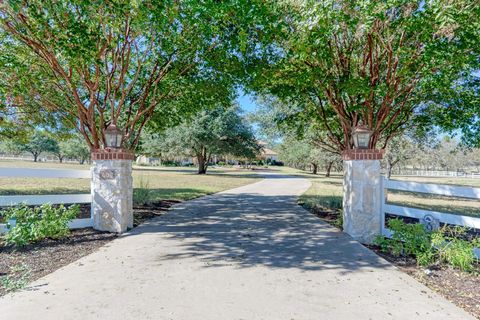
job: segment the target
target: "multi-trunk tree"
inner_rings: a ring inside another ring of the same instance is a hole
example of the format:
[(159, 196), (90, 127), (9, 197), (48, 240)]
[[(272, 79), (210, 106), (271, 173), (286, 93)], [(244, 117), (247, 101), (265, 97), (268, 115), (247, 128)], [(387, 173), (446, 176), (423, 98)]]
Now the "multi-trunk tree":
[(478, 47), (480, 7), (476, 1), (409, 1), (405, 0), (385, 1), (347, 1), (330, 0), (325, 1), (286, 1), (282, 7), (285, 13), (283, 24), (284, 31), (277, 39), (279, 53), (271, 68), (252, 77), (253, 88), (279, 97), (286, 103), (294, 106), (298, 118), (307, 123), (313, 123), (327, 135), (317, 138), (327, 149), (341, 151), (353, 148), (352, 134), (353, 128), (362, 122), (373, 131), (369, 148), (385, 148), (391, 138), (405, 127), (422, 105), (431, 100), (438, 87), (454, 87), (458, 79), (478, 68)]
[[(79, 131), (92, 149), (104, 148), (106, 144), (104, 130), (109, 124), (114, 124), (123, 131), (122, 148), (133, 149), (138, 142), (142, 129), (151, 117), (162, 127), (196, 110), (206, 100), (222, 100), (230, 96), (234, 73), (223, 72), (235, 68), (242, 56), (237, 48), (246, 49), (254, 44), (245, 43), (248, 36), (258, 31), (256, 26), (244, 22), (257, 2), (179, 1), (44, 1), (36, 0), (27, 2), (10, 0), (0, 2), (0, 29), (2, 33), (0, 72), (2, 80), (0, 103), (18, 107), (33, 107), (54, 112)], [(263, 6), (258, 2), (258, 11)]]
[[(92, 174), (93, 198), (92, 207), (95, 229), (123, 232), (133, 225), (131, 202), (131, 167), (132, 153), (139, 141), (142, 130), (151, 119), (159, 130), (181, 121), (183, 117), (214, 101), (219, 103), (231, 100), (237, 73), (245, 73), (244, 64), (257, 57), (258, 45), (247, 40), (263, 34), (261, 19), (271, 17), (262, 14), (267, 4), (259, 0), (239, 1), (155, 0), (135, 1), (112, 0), (106, 1), (9, 0), (0, 2), (0, 104), (7, 108), (46, 110), (71, 127), (77, 129), (94, 153), (95, 167)], [(121, 141), (114, 144), (107, 143), (106, 131), (108, 127)], [(110, 203), (105, 203), (104, 198), (111, 199)], [(106, 158), (120, 160), (110, 162)]]

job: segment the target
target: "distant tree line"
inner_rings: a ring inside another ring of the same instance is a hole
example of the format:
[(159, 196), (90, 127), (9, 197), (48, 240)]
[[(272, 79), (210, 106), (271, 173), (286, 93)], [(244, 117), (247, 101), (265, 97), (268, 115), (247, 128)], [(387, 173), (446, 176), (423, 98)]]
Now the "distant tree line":
[(85, 162), (90, 160), (90, 149), (85, 142), (80, 136), (72, 134), (60, 134), (58, 135), (50, 133), (46, 130), (42, 129), (37, 129), (31, 131), (24, 135), (4, 139), (0, 146), (0, 152), (5, 154), (17, 156), (24, 154), (30, 154), (35, 162), (39, 161), (41, 155), (51, 155), (57, 158), (61, 164), (66, 159), (78, 161), (79, 164), (84, 164)]

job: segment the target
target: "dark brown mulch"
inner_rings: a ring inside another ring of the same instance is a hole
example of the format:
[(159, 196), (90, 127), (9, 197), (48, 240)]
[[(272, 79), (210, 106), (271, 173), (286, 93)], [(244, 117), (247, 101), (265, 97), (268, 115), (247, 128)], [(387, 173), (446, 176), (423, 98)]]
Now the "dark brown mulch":
[(313, 207), (311, 208), (307, 208), (308, 210), (318, 217), (327, 222), (334, 225), (334, 226), (338, 226), (336, 224), (341, 213), (337, 210), (329, 209), (318, 207)]
[[(95, 251), (108, 242), (116, 238), (115, 234), (97, 231), (89, 228), (89, 229), (72, 230), (71, 234), (66, 238), (54, 240), (52, 239), (45, 239), (29, 245), (20, 248), (16, 248), (12, 246), (0, 246), (0, 276), (10, 276), (17, 280), (25, 273), (29, 274), (27, 277), (28, 282), (33, 281)], [(0, 297), (6, 293), (4, 285), (0, 285)], [(23, 266), (24, 271), (15, 273), (13, 269)]]
[[(477, 273), (469, 273), (456, 270), (448, 266), (442, 265), (432, 266), (427, 269), (418, 266), (414, 257), (397, 257), (380, 251), (379, 246), (366, 246), (404, 272), (413, 277), (428, 287), (463, 309), (480, 319), (480, 265)], [(314, 208), (307, 208), (316, 216), (329, 223), (334, 225), (338, 218), (341, 212), (337, 210), (324, 209), (319, 206)], [(477, 230), (472, 230), (474, 234), (478, 235)]]
[(144, 205), (134, 206), (134, 227), (135, 227), (149, 219), (162, 215), (166, 211), (173, 205), (180, 202), (175, 200), (164, 200)]
[(315, 206), (311, 206), (304, 203), (299, 203), (300, 205), (324, 221), (336, 227), (341, 229), (341, 226), (338, 224), (342, 222), (339, 219), (340, 215), (342, 214), (341, 210), (337, 209), (331, 209), (316, 205)]
[[(42, 277), (95, 251), (99, 248), (117, 237), (118, 235), (106, 232), (101, 232), (89, 228), (85, 229), (72, 230), (70, 235), (62, 239), (45, 239), (20, 248), (16, 248), (12, 246), (5, 246), (0, 242), (0, 297), (8, 292), (3, 283), (8, 279), (13, 279), (13, 283), (18, 283), (23, 280), (30, 282)], [(167, 209), (179, 201), (161, 201), (150, 204), (134, 207), (134, 227), (135, 227), (147, 220), (165, 213)], [(88, 212), (87, 218), (90, 216), (90, 204), (82, 205), (82, 211)]]

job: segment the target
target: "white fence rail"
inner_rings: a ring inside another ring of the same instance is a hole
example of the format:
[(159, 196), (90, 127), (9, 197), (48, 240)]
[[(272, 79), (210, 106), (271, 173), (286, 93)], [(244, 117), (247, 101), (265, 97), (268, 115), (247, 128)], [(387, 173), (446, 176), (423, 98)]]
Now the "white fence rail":
[[(383, 178), (382, 201), (382, 234), (390, 238), (392, 232), (385, 225), (385, 214), (414, 218), (421, 220), (428, 214), (441, 223), (466, 227), (480, 229), (480, 218), (457, 214), (445, 213), (389, 204), (387, 202), (387, 197), (385, 197), (387, 190), (395, 190), (430, 194), (456, 197), (480, 200), (480, 188), (445, 185), (423, 183), (392, 180)], [(480, 258), (480, 248), (475, 248), (474, 253), (479, 260)]]
[[(0, 196), (0, 207), (4, 207), (13, 206), (24, 203), (28, 205), (40, 205), (45, 203), (58, 204), (83, 203), (91, 203), (92, 198), (91, 194), (65, 194), (63, 195), (22, 195)], [(90, 179), (91, 175), (89, 170), (48, 169), (15, 168), (0, 168), (0, 177), (7, 178), (64, 178)], [(91, 227), (93, 224), (93, 220), (91, 216), (90, 218), (78, 219), (74, 219), (69, 223), (69, 227), (73, 229)], [(6, 224), (0, 224), (0, 234), (7, 232)]]
[[(445, 185), (423, 183), (392, 180), (384, 178), (383, 183), (384, 189), (423, 193), (472, 199), (480, 200), (480, 188)], [(437, 219), (442, 223), (480, 229), (480, 218), (467, 216), (459, 214), (455, 214), (432, 211), (413, 208), (388, 204), (386, 201), (386, 197), (383, 197), (382, 208), (383, 216), (386, 214), (422, 219), (427, 214), (432, 216)], [(389, 234), (389, 230), (384, 227), (384, 233)]]
[(394, 170), (391, 174), (402, 176), (414, 176), (437, 177), (447, 177), (470, 178), (476, 178), (480, 179), (480, 173), (473, 172), (469, 173), (461, 171), (446, 171), (434, 170), (436, 171), (428, 170), (413, 170), (403, 169), (401, 170)]

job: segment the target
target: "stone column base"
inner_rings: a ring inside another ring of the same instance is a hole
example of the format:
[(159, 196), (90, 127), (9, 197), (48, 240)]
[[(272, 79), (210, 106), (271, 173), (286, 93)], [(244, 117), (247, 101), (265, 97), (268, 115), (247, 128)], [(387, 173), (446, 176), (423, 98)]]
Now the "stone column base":
[(343, 225), (344, 231), (358, 241), (367, 244), (372, 243), (376, 235), (381, 234), (382, 227), (381, 210), (381, 190), (382, 186), (380, 160), (349, 160), (349, 157), (344, 157), (344, 178), (343, 217)]
[[(91, 186), (92, 194), (92, 205), (93, 225), (95, 230), (107, 231), (117, 233), (123, 233), (129, 228), (133, 228), (133, 190), (132, 167), (132, 159), (127, 159), (126, 152), (121, 152), (122, 156), (118, 158), (118, 155), (110, 156), (111, 152), (102, 151), (92, 153), (93, 165), (91, 170), (92, 174)], [(112, 157), (117, 160), (99, 160), (99, 158), (107, 159)]]

